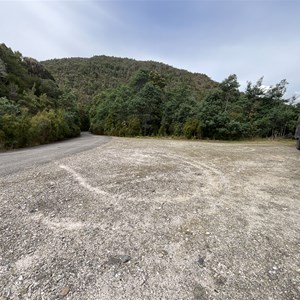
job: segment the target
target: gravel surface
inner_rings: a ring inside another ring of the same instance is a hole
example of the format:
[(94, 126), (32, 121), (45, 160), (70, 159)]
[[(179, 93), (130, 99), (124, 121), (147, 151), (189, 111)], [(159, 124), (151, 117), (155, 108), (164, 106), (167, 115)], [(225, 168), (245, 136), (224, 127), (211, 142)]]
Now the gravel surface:
[(0, 178), (0, 300), (11, 299), (168, 299), (228, 300), (253, 299), (271, 300), (284, 299), (300, 299), (300, 155), (294, 146), (276, 144), (232, 143), (222, 143), (144, 139), (113, 138), (111, 142), (94, 149), (39, 165), (34, 165), (24, 170)]

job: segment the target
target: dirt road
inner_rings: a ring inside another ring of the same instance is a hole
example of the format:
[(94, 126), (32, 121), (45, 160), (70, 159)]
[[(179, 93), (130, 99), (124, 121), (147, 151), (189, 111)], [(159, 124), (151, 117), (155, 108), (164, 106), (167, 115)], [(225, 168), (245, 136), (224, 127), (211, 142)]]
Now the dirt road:
[(14, 173), (39, 164), (48, 163), (55, 160), (78, 153), (91, 149), (106, 143), (110, 141), (110, 137), (93, 135), (88, 132), (82, 132), (80, 137), (70, 139), (60, 142), (50, 144), (27, 148), (4, 152), (0, 152), (0, 176)]
[(111, 142), (94, 149), (40, 165), (0, 178), (0, 299), (104, 299), (193, 299), (204, 300), (215, 299), (224, 300), (259, 299), (263, 300), (300, 299), (300, 153), (295, 147), (273, 143), (267, 144), (216, 143), (145, 139), (133, 139), (113, 138)]

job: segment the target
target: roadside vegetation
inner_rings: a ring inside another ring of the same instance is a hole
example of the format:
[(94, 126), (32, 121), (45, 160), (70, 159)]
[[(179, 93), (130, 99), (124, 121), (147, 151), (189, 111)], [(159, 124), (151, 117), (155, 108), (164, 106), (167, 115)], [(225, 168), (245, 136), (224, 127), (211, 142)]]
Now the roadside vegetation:
[(0, 148), (16, 148), (53, 142), (67, 138), (80, 135), (80, 121), (75, 96), (69, 88), (65, 87), (59, 88), (52, 75), (37, 61), (31, 58), (24, 57), (18, 52), (14, 52), (3, 44), (0, 44)]
[(103, 134), (121, 136), (174, 136), (203, 139), (236, 140), (248, 138), (284, 137), (293, 135), (298, 114), (300, 114), (300, 104), (293, 105), (291, 101), (283, 98), (287, 83), (284, 79), (280, 83), (268, 88), (264, 88), (262, 78), (255, 84), (249, 82), (245, 91), (240, 93), (236, 75), (231, 75), (216, 87), (207, 92), (200, 101), (194, 95), (193, 91), (183, 84), (170, 89), (165, 89), (165, 80), (161, 74), (144, 70), (140, 70), (131, 80), (129, 84), (100, 93), (94, 97), (90, 113), (91, 131), (97, 134)]
[(263, 84), (263, 77), (255, 83), (249, 82), (244, 92), (240, 92), (237, 76), (233, 74), (219, 83), (212, 80), (206, 75), (180, 70), (164, 64), (150, 61), (142, 62), (130, 59), (101, 56), (86, 58), (55, 59), (40, 63), (34, 59), (22, 56), (20, 52), (14, 52), (4, 44), (0, 44), (0, 148), (8, 149), (48, 143), (79, 135), (81, 130), (89, 130), (95, 134), (121, 136), (147, 136), (182, 137), (190, 139), (237, 140), (253, 138), (262, 138), (293, 137), (298, 116), (300, 113), (300, 104), (294, 104), (294, 99), (284, 99), (287, 81), (283, 80), (273, 86), (266, 88)]

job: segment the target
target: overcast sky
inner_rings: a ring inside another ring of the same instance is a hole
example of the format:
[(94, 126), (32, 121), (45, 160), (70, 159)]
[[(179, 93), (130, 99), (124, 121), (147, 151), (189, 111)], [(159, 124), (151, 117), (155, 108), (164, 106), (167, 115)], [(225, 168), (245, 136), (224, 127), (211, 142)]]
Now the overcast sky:
[(133, 58), (139, 60), (154, 60), (194, 72), (206, 74), (216, 81), (221, 81), (229, 75), (235, 73), (243, 88), (247, 81), (255, 82), (264, 75), (264, 85), (273, 85), (286, 78), (289, 83), (287, 97), (300, 93), (300, 0), (267, 0), (261, 1), (247, 0), (232, 1), (224, 0), (213, 1), (205, 0), (184, 1), (160, 0), (127, 0), (111, 1), (68, 0), (64, 1), (54, 0), (12, 0), (6, 1), (0, 0), (0, 41), (23, 54), (41, 60), (66, 57), (90, 57), (94, 55), (103, 55)]

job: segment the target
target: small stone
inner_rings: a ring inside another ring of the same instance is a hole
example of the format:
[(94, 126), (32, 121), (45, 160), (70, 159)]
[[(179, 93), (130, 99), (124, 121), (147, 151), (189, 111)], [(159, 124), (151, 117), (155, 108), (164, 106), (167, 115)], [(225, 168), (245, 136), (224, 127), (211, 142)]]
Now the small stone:
[(164, 250), (161, 250), (158, 254), (159, 257), (162, 258), (163, 258), (163, 257), (168, 255), (168, 252)]
[(108, 264), (113, 265), (117, 265), (122, 263), (126, 263), (130, 261), (131, 259), (132, 258), (128, 255), (116, 255), (118, 256), (113, 256), (109, 257)]
[(95, 281), (95, 277), (94, 274), (91, 273), (86, 276), (86, 281), (87, 283), (91, 283)]
[(269, 278), (272, 280), (276, 280), (277, 278), (277, 274), (275, 270), (269, 270), (268, 273)]
[(189, 230), (188, 229), (183, 232), (187, 235), (193, 235), (193, 233)]
[(194, 299), (197, 300), (207, 300), (206, 293), (205, 289), (200, 285), (199, 285), (195, 287), (194, 290), (193, 295), (194, 293)]
[(300, 268), (295, 271), (298, 273), (300, 273)]
[(70, 291), (71, 290), (67, 287), (65, 287), (61, 290), (60, 295), (62, 297), (63, 297), (67, 296)]
[(202, 267), (206, 266), (205, 265), (205, 259), (203, 257), (199, 256), (198, 259), (198, 264)]
[(55, 186), (55, 182), (52, 182), (52, 180), (49, 184), (51, 188), (54, 188)]
[(212, 234), (209, 232), (204, 233), (207, 235), (208, 235)]
[(216, 278), (216, 284), (221, 285), (225, 285), (227, 281), (227, 280), (224, 276), (220, 275)]
[(29, 207), (28, 210), (29, 213), (33, 213), (37, 211), (38, 209), (34, 207)]
[(122, 263), (126, 263), (130, 261), (131, 259), (132, 258), (128, 255), (120, 255), (120, 260)]

